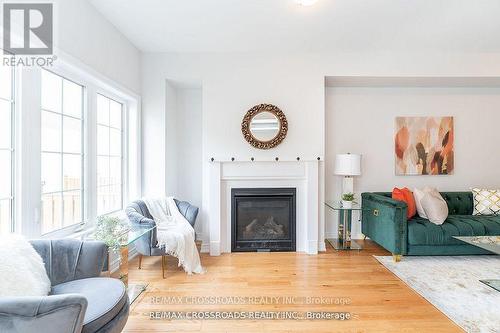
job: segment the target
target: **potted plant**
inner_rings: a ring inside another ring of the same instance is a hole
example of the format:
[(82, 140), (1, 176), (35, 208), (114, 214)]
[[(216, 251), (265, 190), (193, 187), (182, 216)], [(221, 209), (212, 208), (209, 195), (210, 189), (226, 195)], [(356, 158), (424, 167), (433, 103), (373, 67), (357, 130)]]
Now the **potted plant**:
[(353, 204), (353, 203), (357, 203), (353, 200), (355, 200), (355, 196), (354, 193), (346, 193), (342, 195), (342, 199), (341, 204), (343, 208), (352, 208)]
[(118, 255), (120, 252), (121, 242), (120, 244), (121, 237), (125, 229), (125, 227), (119, 218), (115, 217), (105, 216), (100, 216), (97, 221), (94, 236), (96, 240), (103, 241), (108, 247), (110, 251)]

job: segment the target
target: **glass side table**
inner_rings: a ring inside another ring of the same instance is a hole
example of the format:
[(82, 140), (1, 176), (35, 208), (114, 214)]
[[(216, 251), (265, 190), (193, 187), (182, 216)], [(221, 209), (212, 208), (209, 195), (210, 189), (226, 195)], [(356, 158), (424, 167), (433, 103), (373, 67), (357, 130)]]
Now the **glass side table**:
[[(134, 242), (147, 235), (151, 231), (156, 228), (156, 226), (144, 225), (146, 226), (134, 225), (130, 225), (125, 230), (117, 232), (117, 237), (120, 243), (119, 256), (120, 256), (118, 272), (120, 280), (125, 284), (131, 305), (135, 301), (140, 294), (145, 291), (148, 285), (147, 283), (129, 283), (128, 274), (128, 265), (129, 245), (133, 244)], [(95, 239), (93, 232), (86, 237), (87, 240)], [(110, 275), (110, 254), (108, 251), (108, 272)]]
[(337, 238), (328, 238), (327, 241), (332, 245), (334, 249), (339, 250), (361, 250), (362, 246), (351, 239), (351, 232), (353, 212), (359, 212), (361, 220), (361, 215), (363, 211), (368, 211), (371, 209), (362, 208), (362, 206), (358, 204), (354, 204), (350, 207), (343, 207), (340, 203), (328, 201), (324, 205), (329, 209), (338, 214), (338, 221)]

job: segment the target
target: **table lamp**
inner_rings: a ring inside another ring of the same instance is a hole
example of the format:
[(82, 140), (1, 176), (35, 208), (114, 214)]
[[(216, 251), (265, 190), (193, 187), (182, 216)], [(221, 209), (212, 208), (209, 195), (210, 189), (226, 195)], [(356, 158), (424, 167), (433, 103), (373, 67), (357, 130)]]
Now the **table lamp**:
[(337, 154), (335, 162), (335, 174), (337, 175), (344, 176), (342, 186), (342, 194), (349, 193), (354, 193), (353, 176), (361, 176), (361, 154), (354, 154), (348, 153), (346, 154)]

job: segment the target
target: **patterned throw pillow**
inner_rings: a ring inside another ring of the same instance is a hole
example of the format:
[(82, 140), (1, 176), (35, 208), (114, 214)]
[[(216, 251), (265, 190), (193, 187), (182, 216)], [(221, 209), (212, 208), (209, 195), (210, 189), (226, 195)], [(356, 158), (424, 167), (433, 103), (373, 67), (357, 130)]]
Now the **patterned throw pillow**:
[(491, 190), (485, 189), (473, 188), (472, 191), (474, 199), (474, 210), (473, 215), (496, 215), (500, 214), (500, 190)]

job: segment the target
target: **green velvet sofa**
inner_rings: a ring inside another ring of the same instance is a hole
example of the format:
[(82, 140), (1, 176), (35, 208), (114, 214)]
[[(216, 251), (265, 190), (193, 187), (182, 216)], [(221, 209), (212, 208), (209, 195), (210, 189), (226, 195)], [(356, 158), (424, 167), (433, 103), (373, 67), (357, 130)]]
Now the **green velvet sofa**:
[(407, 221), (407, 206), (404, 202), (393, 200), (389, 192), (371, 192), (362, 194), (362, 206), (369, 211), (363, 212), (362, 223), (362, 233), (392, 253), (397, 262), (402, 255), (458, 255), (491, 254), (491, 253), (478, 247), (473, 246), (453, 238), (453, 236), (467, 236), (500, 235), (500, 215), (490, 216), (473, 216), (473, 197), (471, 192), (442, 192), (441, 194), (448, 204), (449, 215), (446, 221), (441, 225), (436, 225), (417, 215)]

